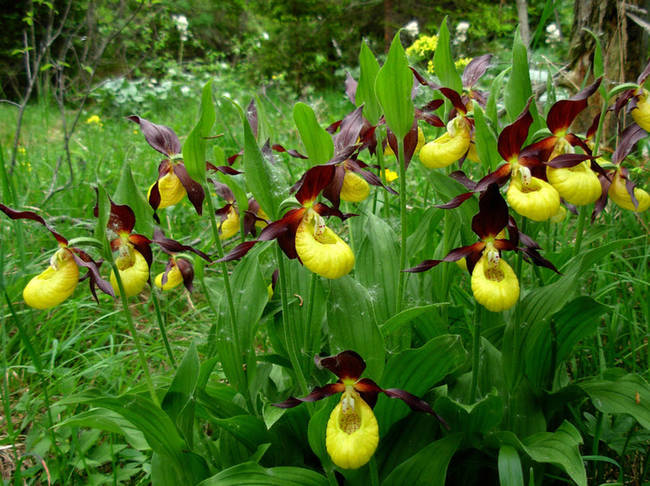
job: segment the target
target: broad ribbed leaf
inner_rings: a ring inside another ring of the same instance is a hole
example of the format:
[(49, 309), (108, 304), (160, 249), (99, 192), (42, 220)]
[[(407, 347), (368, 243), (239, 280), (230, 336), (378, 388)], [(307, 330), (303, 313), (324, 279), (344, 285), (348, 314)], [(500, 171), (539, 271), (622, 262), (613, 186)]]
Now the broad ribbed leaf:
[(527, 454), (533, 460), (540, 463), (549, 463), (558, 467), (568, 474), (568, 476), (580, 486), (587, 486), (587, 478), (579, 447), (583, 442), (579, 432), (570, 422), (564, 421), (555, 432), (542, 432), (532, 435), (521, 441), (511, 432), (498, 432), (497, 436), (502, 445), (509, 445)]
[(232, 434), (235, 438), (247, 447), (251, 452), (255, 451), (258, 446), (264, 443), (269, 443), (273, 442), (272, 434), (267, 430), (264, 422), (260, 419), (252, 415), (241, 415), (223, 419), (217, 418), (213, 418), (211, 422), (221, 428)]
[(414, 117), (414, 108), (411, 96), (413, 81), (413, 74), (409, 68), (407, 59), (399, 37), (401, 33), (397, 32), (392, 42), (386, 61), (377, 74), (375, 86), (375, 92), (383, 110), (387, 125), (399, 140), (403, 140), (413, 125)]
[(393, 486), (436, 485), (441, 485), (445, 484), (448, 464), (460, 445), (462, 434), (452, 434), (444, 438), (431, 443), (409, 459), (398, 466), (389, 474), (382, 484)]
[(214, 476), (201, 482), (198, 486), (242, 486), (246, 485), (255, 486), (327, 486), (328, 483), (325, 477), (309, 469), (296, 467), (283, 467), (265, 468), (255, 463), (249, 462), (234, 466), (220, 472)]
[(293, 117), (299, 132), (302, 141), (312, 166), (323, 164), (330, 160), (334, 153), (334, 146), (331, 135), (323, 128), (319, 124), (312, 108), (304, 103), (299, 102), (295, 104), (293, 111)]
[[(568, 303), (558, 312), (551, 317), (556, 334), (556, 349), (554, 355), (552, 333), (550, 323), (545, 320), (533, 323), (528, 332), (524, 343), (524, 361), (525, 371), (532, 385), (539, 390), (549, 387), (558, 366), (569, 357), (575, 345), (580, 341), (590, 337), (597, 331), (600, 321), (600, 316), (606, 312), (608, 308), (589, 297), (583, 296)], [(551, 362), (555, 356), (555, 363)], [(520, 364), (512, 363), (516, 366)]]
[(214, 103), (212, 97), (212, 82), (208, 81), (204, 86), (202, 90), (199, 121), (189, 135), (183, 146), (182, 152), (185, 166), (190, 177), (194, 180), (202, 184), (205, 180), (206, 166), (206, 139), (211, 133), (212, 128), (216, 120), (216, 113)]
[(182, 465), (180, 469), (175, 467), (165, 456), (154, 452), (151, 463), (151, 472), (152, 486), (177, 486), (181, 484), (196, 484), (206, 478), (210, 472), (204, 458), (190, 451), (184, 451), (182, 455)]
[(382, 374), (385, 356), (384, 341), (376, 322), (368, 291), (364, 286), (349, 276), (330, 281), (331, 288), (329, 297), (327, 314), (332, 353), (347, 350), (352, 350), (358, 353), (365, 361), (367, 366), (364, 375), (374, 380)]
[(474, 111), (475, 131), (474, 138), (478, 155), (482, 166), (490, 171), (495, 170), (501, 159), (497, 147), (497, 140), (494, 134), (487, 124), (485, 114), (479, 104), (474, 101)]
[(93, 408), (87, 411), (82, 412), (56, 424), (56, 427), (80, 427), (91, 428), (122, 435), (135, 449), (142, 451), (149, 450), (150, 448), (142, 432), (121, 415), (111, 410), (103, 408)]
[(340, 393), (321, 402), (318, 411), (309, 419), (308, 434), (309, 443), (313, 452), (319, 457), (324, 468), (332, 468), (333, 466), (326, 449), (326, 433), (327, 425), (332, 410), (340, 398)]
[(441, 23), (439, 30), (437, 47), (435, 49), (433, 62), (435, 68), (435, 72), (443, 86), (454, 90), (458, 93), (461, 93), (463, 88), (461, 77), (456, 70), (450, 47), (450, 38), (446, 16)]
[(622, 413), (632, 415), (645, 429), (650, 429), (650, 395), (650, 386), (641, 376), (634, 374), (629, 374), (614, 380), (595, 379), (578, 384), (590, 397), (595, 407), (602, 412), (608, 414), (615, 414)]
[(153, 213), (152, 209), (136, 184), (133, 178), (129, 163), (126, 160), (123, 164), (119, 181), (113, 199), (118, 204), (127, 205), (133, 209), (136, 217), (135, 232), (146, 234), (152, 234), (153, 230), (153, 226), (152, 219)]
[[(466, 359), (466, 352), (461, 343), (460, 336), (452, 335), (443, 335), (432, 339), (420, 348), (406, 350), (392, 357), (386, 365), (385, 372), (378, 384), (384, 388), (399, 388), (420, 397), (449, 374), (455, 371), (462, 366)], [(380, 435), (385, 435), (391, 425), (407, 415), (410, 411), (407, 405), (398, 400), (392, 400), (381, 397), (377, 405), (375, 411), (380, 428)]]
[(380, 326), (381, 333), (385, 336), (395, 332), (421, 315), (427, 312), (437, 309), (441, 306), (447, 303), (437, 303), (428, 305), (411, 307), (404, 310), (394, 315)]
[[(505, 90), (504, 96), (505, 104), (509, 122), (513, 122), (523, 110), (532, 95), (532, 88), (530, 79), (527, 49), (521, 38), (518, 30), (514, 38), (512, 54), (512, 67)], [(534, 121), (531, 131), (533, 133), (544, 125), (539, 118), (536, 106), (533, 102), (530, 107), (530, 111)]]
[(441, 397), (436, 400), (434, 408), (437, 413), (446, 421), (452, 431), (457, 432), (462, 432), (464, 440), (471, 444), (473, 440), (480, 440), (482, 435), (487, 433), (499, 425), (502, 419), (504, 412), (504, 401), (497, 393), (491, 393), (478, 402), (471, 405), (466, 405), (459, 402), (448, 397)]
[(381, 114), (381, 107), (375, 91), (375, 81), (380, 68), (379, 64), (371, 50), (364, 40), (362, 43), (359, 57), (360, 69), (360, 76), (356, 91), (355, 102), (356, 106), (364, 105), (363, 112), (364, 117), (373, 125), (377, 125)]
[(513, 446), (505, 445), (499, 449), (498, 460), (498, 467), (500, 486), (524, 486), (524, 480), (520, 457), (517, 451)]

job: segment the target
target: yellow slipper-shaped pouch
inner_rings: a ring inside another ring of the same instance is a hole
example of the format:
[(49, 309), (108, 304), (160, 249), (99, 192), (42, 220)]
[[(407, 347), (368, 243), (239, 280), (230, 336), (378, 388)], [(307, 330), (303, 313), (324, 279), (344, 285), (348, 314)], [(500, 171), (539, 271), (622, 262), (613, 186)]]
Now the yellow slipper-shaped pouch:
[[(131, 249), (128, 255), (122, 255), (117, 258), (116, 262), (127, 298), (139, 294), (143, 289), (149, 277), (149, 267), (144, 257), (137, 250)], [(115, 275), (111, 270), (110, 281), (116, 295), (120, 295), (119, 287)]]
[(240, 228), (240, 219), (238, 214), (236, 210), (231, 206), (225, 220), (221, 223), (220, 228), (220, 239), (225, 240), (230, 238), (234, 236), (239, 232)]
[(74, 291), (78, 283), (79, 277), (79, 270), (69, 250), (63, 249), (59, 249), (52, 258), (50, 266), (40, 274), (32, 278), (25, 287), (23, 291), (23, 297), (26, 304), (33, 308), (43, 310), (51, 308), (65, 301)]
[(326, 430), (326, 448), (334, 464), (344, 469), (357, 469), (369, 462), (377, 447), (379, 439), (378, 425), (372, 410), (356, 391), (352, 390), (343, 393), (342, 399), (330, 415)]
[(551, 184), (567, 202), (579, 206), (592, 203), (598, 199), (602, 193), (601, 185), (597, 175), (589, 166), (589, 162), (585, 161), (573, 167), (567, 168), (557, 168), (547, 167), (546, 171), (548, 180)]
[(300, 223), (296, 233), (295, 244), (297, 253), (304, 266), (314, 273), (330, 279), (337, 279), (349, 273), (354, 266), (355, 258), (351, 248), (340, 237), (324, 224), (319, 226), (318, 231), (315, 231), (314, 216), (306, 215)]
[(453, 136), (449, 131), (444, 134), (435, 140), (424, 145), (419, 154), (420, 160), (425, 167), (430, 168), (441, 168), (446, 167), (458, 160), (468, 151), (470, 144), (470, 135), (469, 130), (465, 127), (460, 127)]
[(517, 277), (512, 269), (503, 259), (499, 259), (497, 263), (493, 264), (489, 262), (485, 252), (474, 267), (471, 278), (471, 287), (476, 301), (492, 312), (497, 312), (509, 309), (515, 305), (519, 297), (519, 283)]
[(183, 282), (183, 277), (178, 267), (174, 265), (169, 271), (167, 275), (167, 279), (165, 283), (166, 284), (162, 284), (162, 279), (164, 272), (157, 275), (154, 280), (155, 285), (163, 290), (168, 290), (172, 289), (176, 287)]
[(547, 182), (535, 177), (531, 177), (529, 184), (524, 184), (520, 176), (516, 176), (511, 179), (509, 188), (507, 192), (507, 200), (510, 206), (519, 214), (534, 221), (546, 221), (558, 212), (560, 204), (560, 196), (557, 190)]
[[(163, 209), (174, 205), (181, 201), (186, 194), (186, 190), (181, 183), (180, 179), (171, 171), (158, 180), (158, 187), (161, 199), (158, 209)], [(149, 198), (153, 185), (148, 189), (147, 200)]]
[(636, 107), (630, 112), (635, 122), (645, 130), (650, 132), (650, 103), (648, 103), (648, 94), (647, 90), (643, 89), (636, 103)]
[(619, 172), (617, 171), (613, 179), (608, 192), (608, 196), (621, 208), (637, 212), (642, 212), (646, 210), (650, 207), (650, 195), (645, 190), (634, 187), (634, 194), (639, 206), (635, 207), (630, 195), (627, 191), (624, 178), (620, 176)]
[(368, 182), (360, 176), (352, 171), (346, 170), (345, 172), (340, 194), (341, 199), (348, 202), (360, 202), (364, 200), (368, 197), (370, 190)]

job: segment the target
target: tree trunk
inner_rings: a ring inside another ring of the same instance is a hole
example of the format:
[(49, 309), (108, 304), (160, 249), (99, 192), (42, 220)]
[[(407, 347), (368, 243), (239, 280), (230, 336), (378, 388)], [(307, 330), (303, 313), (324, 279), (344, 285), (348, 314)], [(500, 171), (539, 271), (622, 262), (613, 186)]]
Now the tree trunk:
[[(569, 69), (568, 80), (575, 86), (580, 86), (587, 75), (593, 78), (593, 56), (595, 48), (594, 38), (584, 29), (589, 29), (599, 37), (603, 52), (605, 83), (607, 87), (626, 81), (634, 82), (645, 66), (647, 51), (647, 35), (641, 27), (627, 15), (631, 13), (647, 21), (649, 15), (643, 9), (648, 2), (644, 0), (577, 0), (574, 4), (574, 19), (569, 42)], [(581, 116), (583, 126), (587, 127), (599, 109), (596, 102), (590, 103), (589, 120)], [(606, 119), (605, 132), (608, 136), (615, 135), (615, 123), (611, 116)]]
[(528, 9), (527, 0), (516, 0), (517, 11), (520, 30), (520, 34), (523, 42), (528, 46), (530, 43), (530, 31), (528, 19)]

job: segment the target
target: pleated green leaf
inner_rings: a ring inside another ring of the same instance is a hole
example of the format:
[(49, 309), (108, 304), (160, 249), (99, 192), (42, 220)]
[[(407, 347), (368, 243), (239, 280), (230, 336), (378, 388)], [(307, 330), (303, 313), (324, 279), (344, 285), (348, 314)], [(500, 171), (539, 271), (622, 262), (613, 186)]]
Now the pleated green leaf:
[(204, 86), (202, 90), (199, 120), (194, 128), (188, 136), (183, 146), (182, 152), (184, 163), (188, 173), (192, 179), (202, 184), (205, 180), (206, 174), (206, 137), (210, 136), (212, 128), (216, 120), (216, 113), (214, 103), (212, 97), (212, 82), (208, 81)]
[(311, 165), (318, 165), (323, 164), (332, 158), (334, 151), (334, 147), (332, 137), (325, 129), (320, 126), (312, 108), (304, 103), (299, 102), (295, 104), (293, 111), (293, 118), (310, 161)]

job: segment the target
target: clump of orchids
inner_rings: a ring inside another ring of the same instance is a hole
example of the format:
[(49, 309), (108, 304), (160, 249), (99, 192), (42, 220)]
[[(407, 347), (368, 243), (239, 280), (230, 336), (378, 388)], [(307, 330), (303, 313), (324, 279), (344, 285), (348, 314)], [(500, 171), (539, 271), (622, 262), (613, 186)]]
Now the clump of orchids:
[[(436, 415), (427, 402), (403, 390), (394, 388), (382, 389), (370, 378), (361, 378), (366, 365), (361, 356), (354, 351), (346, 350), (336, 355), (322, 358), (315, 356), (316, 366), (329, 370), (338, 377), (337, 382), (314, 388), (307, 396), (299, 398), (291, 397), (283, 402), (274, 405), (281, 408), (292, 408), (304, 402), (314, 402), (338, 393), (342, 394), (341, 399), (331, 413), (327, 424), (326, 435), (326, 448), (334, 464), (344, 469), (357, 469), (368, 463), (377, 448), (379, 440), (379, 430), (377, 420), (372, 410), (380, 393), (403, 400), (412, 410)], [(438, 417), (442, 424), (446, 425), (444, 421)]]
[[(442, 260), (425, 260), (418, 265), (405, 271), (414, 273), (425, 271), (443, 262), (455, 262), (465, 258), (467, 269), (471, 275), (471, 288), (477, 302), (492, 312), (499, 312), (513, 307), (518, 300), (520, 292), (518, 279), (512, 268), (502, 257), (502, 251), (519, 251), (529, 260), (536, 264), (557, 271), (553, 265), (539, 254), (539, 246), (531, 239), (518, 230), (513, 219), (509, 216), (508, 207), (496, 183), (492, 183), (479, 196), (479, 212), (472, 218), (472, 229), (481, 239), (474, 244), (453, 249)], [(504, 229), (508, 230), (509, 239), (504, 238)], [(522, 248), (518, 246), (519, 242), (523, 244)]]

